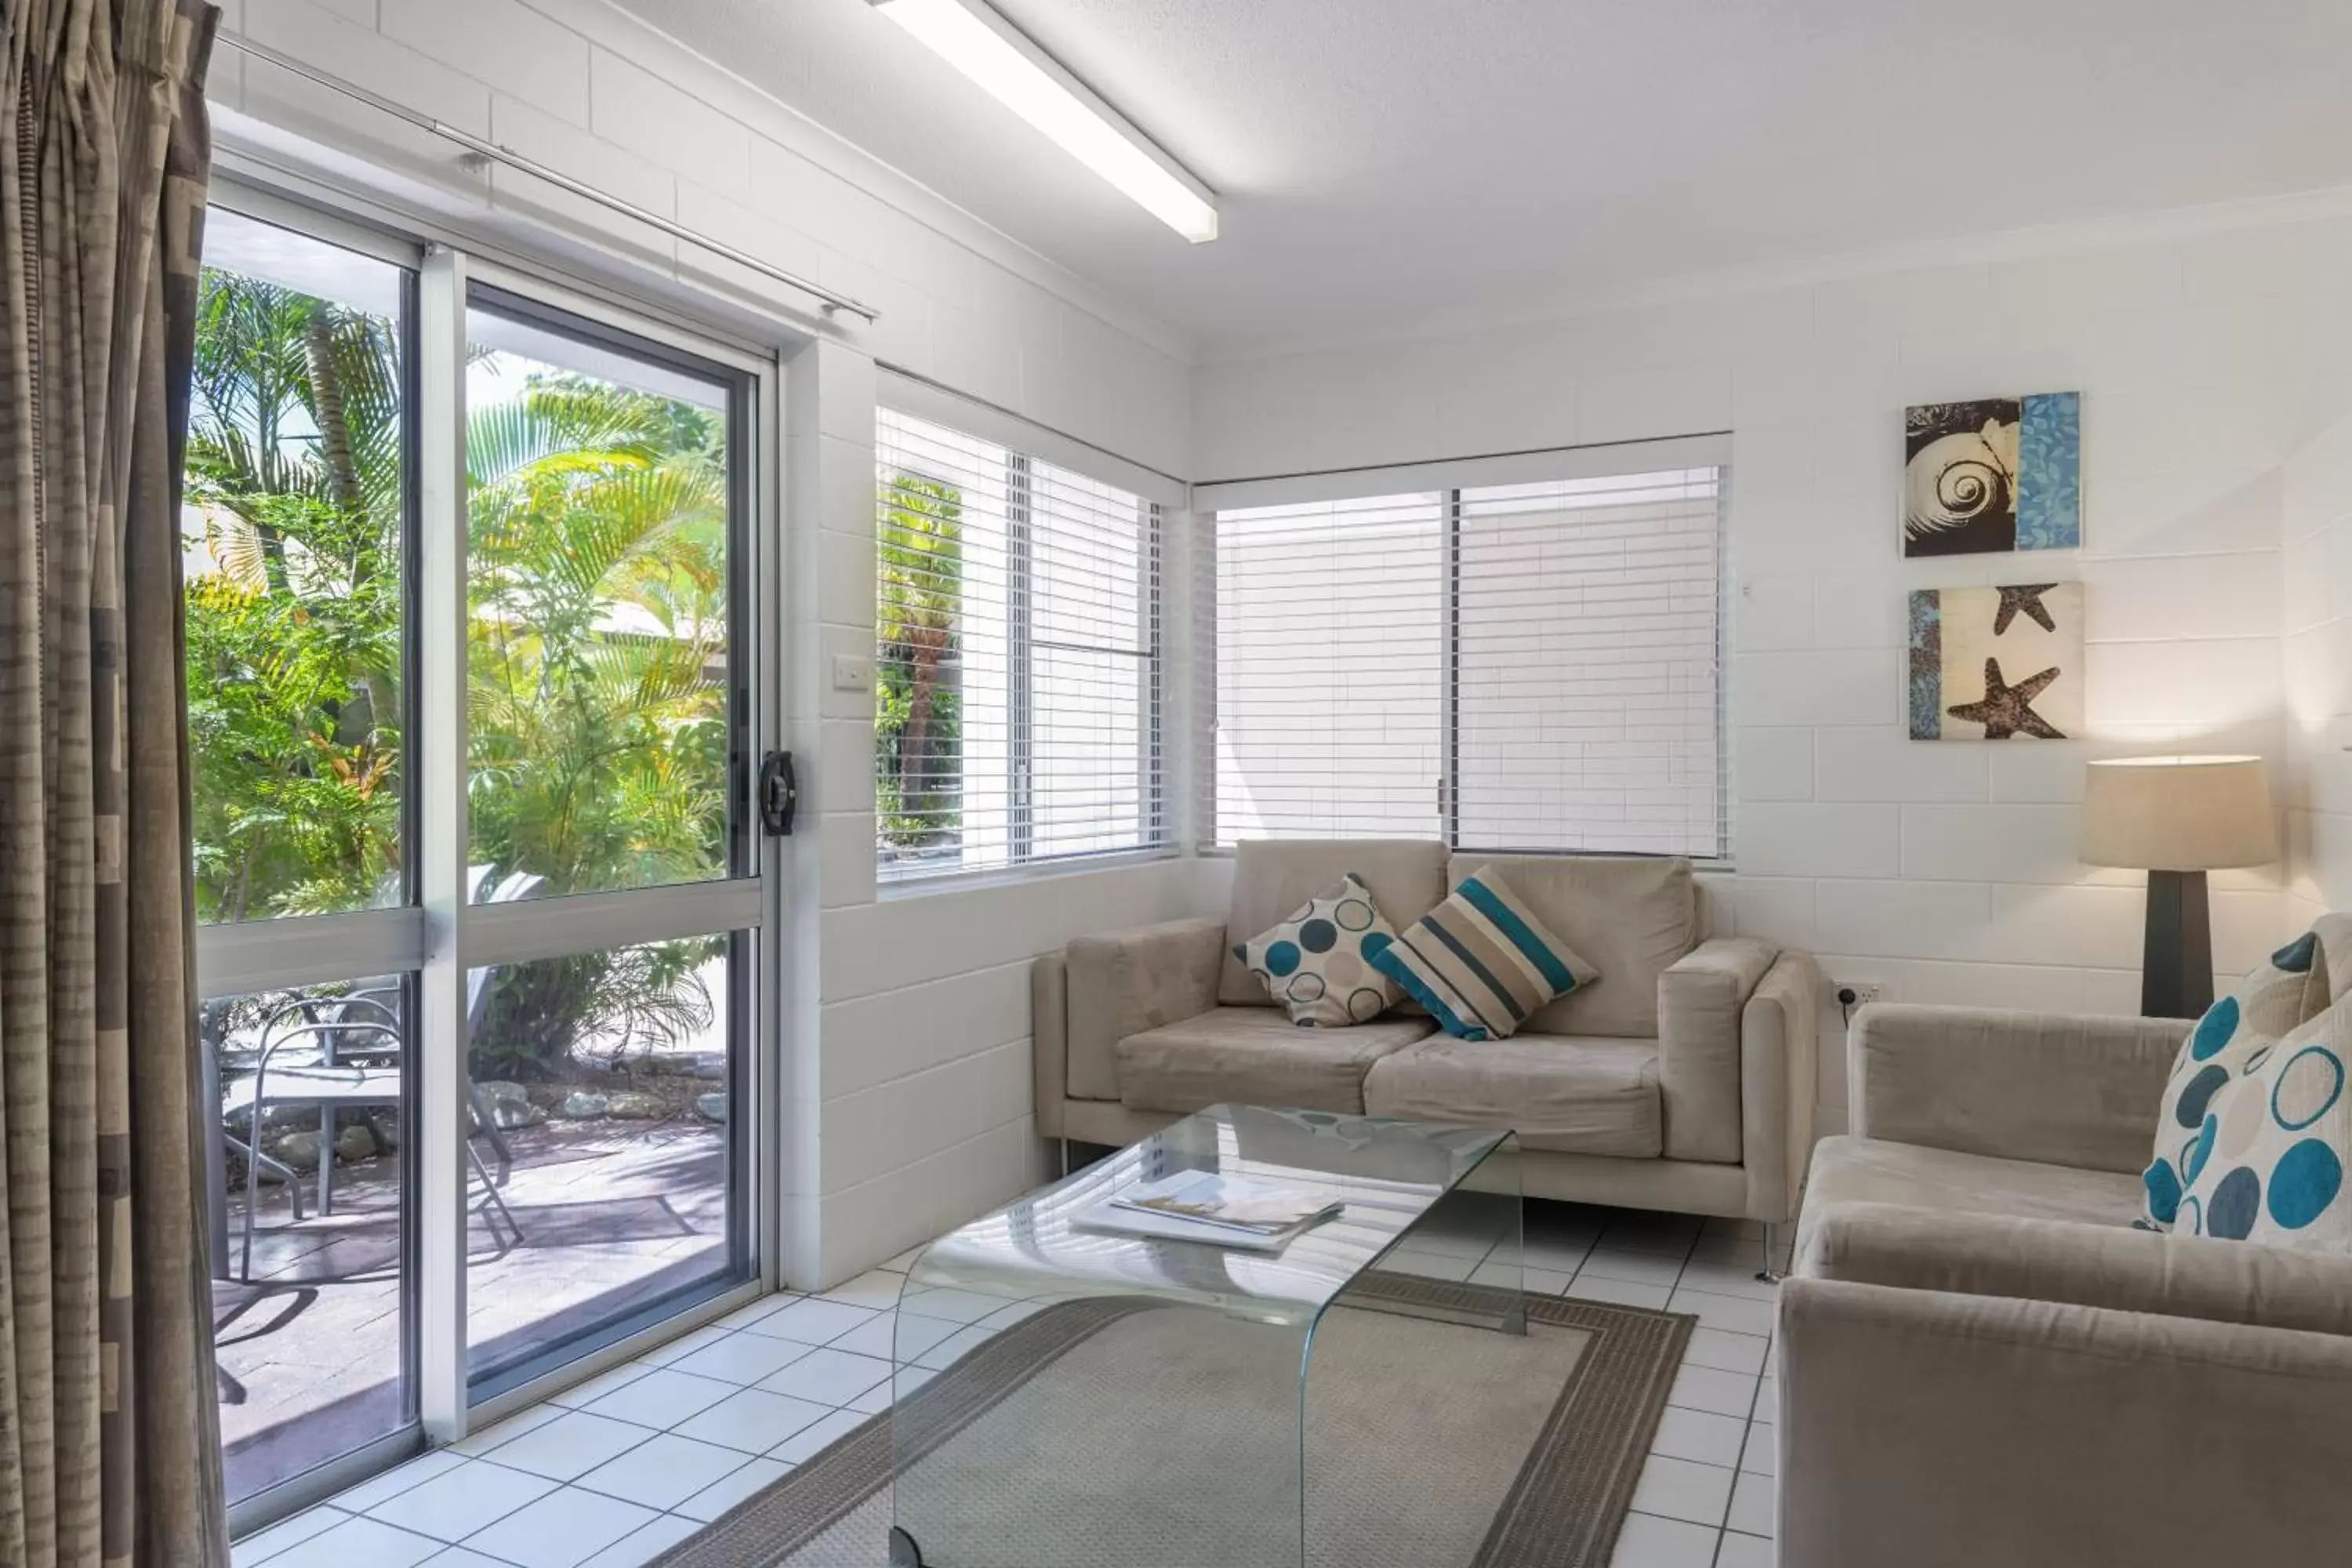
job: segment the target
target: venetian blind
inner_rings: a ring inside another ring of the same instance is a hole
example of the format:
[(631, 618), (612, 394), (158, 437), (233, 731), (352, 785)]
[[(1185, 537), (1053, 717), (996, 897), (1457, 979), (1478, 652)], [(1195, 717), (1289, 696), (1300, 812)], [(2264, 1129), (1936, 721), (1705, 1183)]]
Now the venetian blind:
[(1267, 505), (1223, 505), (1222, 487), (1203, 487), (1204, 531), (1197, 580), (1202, 841), (1222, 845), (1254, 837), (1438, 837), (1463, 849), (1638, 853), (1720, 858), (1727, 841), (1720, 671), (1724, 470), (1719, 463), (1633, 468), (1643, 457), (1688, 459), (1710, 451), (1693, 443), (1668, 452), (1621, 451), (1611, 472), (1589, 452), (1560, 455), (1561, 478), (1526, 478), (1540, 458), (1399, 476), (1505, 479), (1335, 500), (1293, 499), (1312, 479), (1224, 493)]
[(877, 414), (877, 812), (878, 868), (886, 879), (981, 869), (1156, 847), (1166, 839), (1160, 777), (1160, 507), (1132, 491), (975, 434), (887, 408)]

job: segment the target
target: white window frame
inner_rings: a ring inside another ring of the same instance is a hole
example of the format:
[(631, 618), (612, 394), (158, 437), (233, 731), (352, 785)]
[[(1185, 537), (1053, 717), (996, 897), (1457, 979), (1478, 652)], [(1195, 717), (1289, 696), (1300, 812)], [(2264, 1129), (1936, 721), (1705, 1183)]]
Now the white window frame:
[[(1641, 858), (1688, 858), (1707, 872), (1733, 870), (1727, 657), (1730, 571), (1727, 533), (1731, 490), (1729, 433), (1706, 433), (1647, 440), (1201, 484), (1192, 489), (1191, 507), (1197, 528), (1191, 591), (1194, 602), (1192, 800), (1196, 854), (1230, 855), (1234, 841), (1220, 837), (1215, 737), (1219, 647), (1216, 551), (1218, 513), (1243, 509), (1349, 502), (1391, 496), (1436, 494), (1444, 519), (1444, 539), (1441, 759), (1434, 812), (1439, 837), (1455, 851), (1545, 855), (1608, 855)], [(1528, 847), (1465, 842), (1460, 834), (1463, 729), (1459, 704), (1462, 613), (1458, 577), (1465, 491), (1489, 488), (1712, 468), (1717, 474), (1714, 720), (1716, 742), (1714, 852), (1681, 857), (1625, 850)]]
[[(877, 897), (887, 899), (1173, 857), (1181, 852), (1173, 819), (1170, 758), (1171, 696), (1172, 529), (1187, 493), (1181, 480), (910, 374), (885, 369), (877, 376), (877, 410), (916, 418), (1006, 449), (1007, 471), (1009, 574), (1005, 620), (1008, 671), (1005, 733), (1006, 854), (973, 865), (888, 860), (877, 832)], [(1027, 675), (1035, 649), (1051, 645), (1034, 636), (1017, 530), (1029, 474), (1040, 461), (1136, 495), (1142, 513), (1137, 649), (1101, 650), (1144, 660), (1150, 668), (1137, 714), (1139, 828), (1136, 842), (1101, 849), (1040, 853), (1034, 848), (1034, 816), (1027, 805), (1034, 751), (1024, 730), (1036, 696)]]

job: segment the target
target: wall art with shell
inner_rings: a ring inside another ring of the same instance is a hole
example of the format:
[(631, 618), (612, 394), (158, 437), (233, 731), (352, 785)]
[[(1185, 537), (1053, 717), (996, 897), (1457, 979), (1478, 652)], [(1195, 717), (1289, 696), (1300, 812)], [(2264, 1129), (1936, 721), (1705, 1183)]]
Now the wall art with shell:
[(1906, 408), (1903, 534), (1905, 557), (2072, 549), (2081, 545), (2080, 394), (2069, 392), (1916, 405)]

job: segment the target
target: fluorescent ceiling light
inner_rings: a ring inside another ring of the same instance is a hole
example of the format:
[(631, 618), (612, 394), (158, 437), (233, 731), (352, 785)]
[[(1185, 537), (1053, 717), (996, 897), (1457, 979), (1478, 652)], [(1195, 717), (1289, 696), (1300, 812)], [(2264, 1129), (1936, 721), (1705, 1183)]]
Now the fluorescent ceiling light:
[(1217, 238), (1218, 216), (1212, 194), (1035, 45), (980, 0), (872, 0), (880, 10), (1038, 130), (1186, 238), (1197, 243)]

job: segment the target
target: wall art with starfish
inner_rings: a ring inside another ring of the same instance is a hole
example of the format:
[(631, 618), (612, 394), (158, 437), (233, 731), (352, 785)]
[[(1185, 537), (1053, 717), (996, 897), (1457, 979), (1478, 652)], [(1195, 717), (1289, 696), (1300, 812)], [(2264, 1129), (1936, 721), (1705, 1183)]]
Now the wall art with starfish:
[(2084, 721), (2084, 647), (2083, 585), (2077, 582), (1916, 590), (1910, 595), (1908, 689), (1910, 737), (1919, 741), (2063, 740), (2081, 734)]

